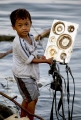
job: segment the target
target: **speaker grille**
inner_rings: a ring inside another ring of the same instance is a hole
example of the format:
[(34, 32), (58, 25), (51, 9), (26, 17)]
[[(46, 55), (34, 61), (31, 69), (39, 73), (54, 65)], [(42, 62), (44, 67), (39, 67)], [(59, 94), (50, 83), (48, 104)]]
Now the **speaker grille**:
[(57, 53), (57, 49), (56, 51), (55, 46), (51, 45), (46, 49), (47, 58), (48, 57), (49, 58), (54, 57)]
[(60, 22), (57, 22), (54, 24), (52, 28), (53, 32), (54, 33), (58, 35), (63, 33), (65, 29), (65, 27), (64, 23), (59, 21)]
[(49, 42), (52, 43), (54, 43), (56, 40), (55, 36), (53, 36), (49, 38)]
[(72, 44), (72, 39), (70, 35), (66, 34), (61, 34), (63, 35), (60, 35), (57, 41), (57, 46), (61, 49), (68, 49)]

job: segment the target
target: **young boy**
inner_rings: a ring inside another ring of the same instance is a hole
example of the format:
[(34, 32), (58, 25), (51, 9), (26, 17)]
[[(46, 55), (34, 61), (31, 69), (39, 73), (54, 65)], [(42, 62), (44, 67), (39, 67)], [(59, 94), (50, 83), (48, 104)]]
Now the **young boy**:
[[(46, 63), (51, 64), (52, 60), (53, 60), (52, 58), (48, 59), (47, 59), (43, 56), (44, 57), (39, 57), (37, 51), (37, 46), (35, 41), (33, 35), (29, 33), (32, 23), (31, 17), (29, 12), (25, 9), (16, 9), (10, 14), (10, 18), (12, 26), (13, 29), (16, 30), (17, 34), (13, 42), (13, 69), (12, 67), (13, 74), (17, 82), (17, 83), (20, 93), (22, 96), (23, 97), (22, 106), (30, 112), (30, 113), (34, 114), (35, 108), (36, 103), (38, 99), (39, 94), (40, 95), (38, 87), (36, 81), (39, 80), (40, 76), (38, 63)], [(21, 112), (21, 117), (25, 117), (27, 115), (22, 109)], [(31, 120), (35, 119), (33, 117), (28, 115), (29, 119)]]

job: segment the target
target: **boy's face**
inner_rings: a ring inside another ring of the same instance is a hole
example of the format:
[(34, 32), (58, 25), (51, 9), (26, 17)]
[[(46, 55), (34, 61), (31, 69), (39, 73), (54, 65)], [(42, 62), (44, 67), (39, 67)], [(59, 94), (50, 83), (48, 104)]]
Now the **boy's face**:
[(32, 24), (28, 18), (26, 19), (17, 19), (15, 25), (16, 26), (12, 26), (14, 30), (16, 30), (19, 36), (22, 37), (27, 37), (28, 33), (30, 32), (31, 24)]

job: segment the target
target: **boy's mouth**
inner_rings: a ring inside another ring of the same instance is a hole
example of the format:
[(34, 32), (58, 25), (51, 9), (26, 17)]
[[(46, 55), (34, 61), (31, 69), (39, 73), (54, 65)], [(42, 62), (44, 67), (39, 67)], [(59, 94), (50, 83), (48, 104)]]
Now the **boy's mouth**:
[(27, 31), (22, 31), (23, 34), (27, 34), (29, 32)]

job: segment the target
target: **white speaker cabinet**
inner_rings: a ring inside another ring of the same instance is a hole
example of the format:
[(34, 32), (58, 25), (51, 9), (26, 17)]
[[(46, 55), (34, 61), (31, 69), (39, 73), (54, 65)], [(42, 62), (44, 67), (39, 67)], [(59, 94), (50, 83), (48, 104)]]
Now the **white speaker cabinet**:
[(57, 62), (64, 63), (68, 63), (70, 61), (71, 55), (73, 48), (74, 42), (77, 32), (79, 25), (75, 23), (69, 22), (58, 20), (54, 20), (52, 24), (51, 31), (50, 29), (50, 34), (48, 40), (48, 41), (45, 52), (44, 56), (45, 55), (47, 59), (53, 57), (55, 61), (56, 60)]

